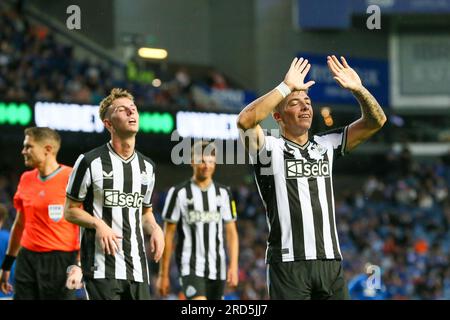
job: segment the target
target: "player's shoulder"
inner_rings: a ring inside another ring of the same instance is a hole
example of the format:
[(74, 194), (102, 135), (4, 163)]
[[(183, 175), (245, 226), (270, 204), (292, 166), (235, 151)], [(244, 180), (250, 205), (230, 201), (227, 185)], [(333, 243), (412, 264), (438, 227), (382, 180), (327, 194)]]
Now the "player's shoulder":
[(147, 162), (154, 168), (156, 167), (155, 162), (149, 157), (145, 155), (141, 152), (137, 150), (136, 151), (137, 156), (144, 160), (146, 162)]
[(221, 189), (223, 189), (227, 191), (227, 192), (231, 192), (231, 188), (229, 186), (219, 182), (215, 181), (214, 182), (214, 183), (217, 189), (218, 187), (219, 191)]
[(73, 168), (70, 166), (64, 164), (60, 164), (61, 170), (61, 171), (65, 172), (69, 172), (72, 171)]
[(106, 144), (105, 144), (86, 152), (82, 154), (84, 161), (88, 162), (86, 163), (90, 163), (94, 160), (109, 152), (108, 148)]
[(285, 141), (282, 136), (265, 135), (264, 147), (268, 150), (271, 151), (279, 149), (282, 149), (285, 143)]
[(282, 141), (282, 137), (281, 136), (279, 137), (274, 136), (270, 135), (265, 135), (264, 137), (267, 143), (267, 141), (268, 141), (272, 143), (276, 143), (277, 142)]
[(190, 184), (191, 180), (189, 179), (190, 180), (181, 181), (183, 182), (176, 184), (178, 185), (174, 185), (169, 189), (173, 189), (175, 194), (176, 194), (181, 190), (185, 188)]
[(36, 180), (38, 176), (38, 169), (35, 168), (35, 169), (24, 171), (26, 172), (23, 172), (20, 178), (20, 181), (21, 183), (30, 181), (31, 180)]
[(69, 179), (70, 176), (72, 172), (73, 168), (70, 166), (62, 164), (60, 164), (61, 170), (60, 172), (63, 177), (67, 179)]
[(345, 127), (340, 127), (338, 128), (337, 128), (329, 130), (323, 132), (315, 133), (313, 136), (314, 140), (318, 139), (322, 139), (326, 138), (330, 136), (336, 135), (340, 135), (344, 133)]

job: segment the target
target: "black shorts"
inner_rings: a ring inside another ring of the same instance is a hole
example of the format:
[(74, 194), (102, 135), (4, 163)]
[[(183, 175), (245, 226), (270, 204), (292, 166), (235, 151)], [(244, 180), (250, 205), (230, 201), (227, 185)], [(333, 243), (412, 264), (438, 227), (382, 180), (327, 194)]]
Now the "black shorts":
[(104, 279), (99, 279), (85, 278), (84, 281), (88, 300), (150, 300), (150, 287), (148, 283), (131, 281), (132, 280)]
[(341, 262), (334, 260), (309, 260), (305, 261), (300, 261), (273, 263), (268, 265), (268, 272), (267, 278), (269, 295), (270, 299), (275, 300), (346, 300), (350, 299), (346, 282), (344, 278), (344, 274)]
[(75, 299), (75, 290), (70, 290), (65, 287), (67, 276), (66, 272), (67, 267), (76, 263), (77, 251), (67, 252), (60, 251), (42, 252), (37, 252), (22, 248), (17, 256), (15, 274), (14, 299), (17, 300), (70, 300)]
[(225, 280), (214, 280), (196, 276), (192, 275), (180, 277), (180, 282), (182, 287), (183, 293), (188, 300), (190, 300), (196, 297), (203, 296), (210, 300), (222, 300), (224, 295), (225, 284)]

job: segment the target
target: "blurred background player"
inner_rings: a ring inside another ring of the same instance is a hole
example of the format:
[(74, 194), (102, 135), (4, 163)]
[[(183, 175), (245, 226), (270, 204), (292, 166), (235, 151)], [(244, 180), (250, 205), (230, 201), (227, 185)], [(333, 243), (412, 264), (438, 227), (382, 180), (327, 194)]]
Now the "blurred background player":
[[(3, 229), (3, 227), (8, 218), (8, 208), (4, 205), (0, 203), (0, 265), (3, 263), (7, 250), (10, 234), (9, 230)], [(0, 290), (0, 299), (10, 299), (14, 296), (12, 292), (4, 293), (3, 290)], [(14, 274), (15, 264), (13, 264), (10, 270), (9, 284), (14, 285)]]
[(366, 263), (365, 267), (366, 273), (361, 273), (356, 275), (348, 281), (349, 294), (352, 300), (385, 300), (390, 298), (385, 285), (381, 281), (381, 272), (377, 273), (377, 271), (372, 273), (375, 269), (380, 270), (378, 266), (373, 266), (369, 263)]
[[(163, 212), (165, 239), (166, 245), (161, 262), (158, 280), (158, 288), (161, 296), (167, 296), (170, 291), (170, 264), (172, 253), (176, 249), (176, 258), (183, 294), (187, 299), (200, 300), (219, 300), (224, 298), (225, 280), (230, 287), (236, 287), (238, 283), (238, 235), (236, 225), (236, 207), (229, 188), (214, 181), (213, 177), (216, 165), (216, 152), (214, 144), (206, 141), (193, 144), (191, 155), (193, 175), (191, 179), (171, 188), (166, 198)], [(225, 238), (227, 245), (229, 261), (228, 266), (224, 248)], [(176, 234), (178, 241), (175, 246), (174, 239)]]
[[(239, 114), (238, 125), (241, 129), (240, 134), (253, 159), (257, 184), (267, 211), (267, 220), (270, 226), (267, 255), (268, 273), (268, 290), (270, 299), (349, 299), (348, 292), (341, 263), (342, 257), (339, 245), (334, 208), (334, 199), (332, 181), (332, 171), (334, 160), (352, 150), (379, 130), (386, 121), (386, 116), (375, 99), (362, 84), (358, 75), (347, 63), (344, 57), (339, 61), (334, 55), (327, 58), (329, 68), (335, 80), (344, 88), (351, 91), (358, 101), (361, 108), (362, 117), (348, 126), (320, 134), (309, 135), (313, 114), (311, 101), (307, 94), (308, 89), (315, 81), (304, 82), (311, 66), (305, 58), (295, 58), (280, 85), (250, 104)], [(280, 128), (281, 138), (265, 136), (259, 123), (272, 113)]]
[(123, 299), (142, 300), (150, 300), (149, 277), (143, 231), (151, 236), (150, 242), (155, 261), (160, 260), (164, 247), (164, 236), (153, 215), (151, 197), (155, 181), (155, 168), (153, 162), (147, 157), (135, 150), (135, 138), (139, 128), (139, 114), (132, 95), (124, 90), (116, 88), (100, 103), (99, 116), (110, 133), (111, 140), (100, 147), (79, 156), (67, 187), (67, 198), (65, 214), (67, 220), (82, 227), (81, 252), (82, 271), (88, 298), (94, 300), (119, 300)]
[[(5, 293), (14, 290), (14, 299), (50, 299), (54, 300), (74, 298), (74, 291), (69, 290), (65, 287), (67, 267), (76, 263), (79, 247), (79, 228), (64, 219), (65, 190), (72, 168), (58, 163), (56, 158), (61, 145), (61, 139), (57, 132), (48, 128), (34, 127), (25, 129), (25, 136), (22, 153), (26, 167), (35, 168), (22, 174), (14, 199), (14, 205), (17, 211), (14, 224), (12, 228), (7, 253), (2, 265), (1, 276), (1, 290)], [(8, 282), (11, 264), (17, 256), (14, 288)]]

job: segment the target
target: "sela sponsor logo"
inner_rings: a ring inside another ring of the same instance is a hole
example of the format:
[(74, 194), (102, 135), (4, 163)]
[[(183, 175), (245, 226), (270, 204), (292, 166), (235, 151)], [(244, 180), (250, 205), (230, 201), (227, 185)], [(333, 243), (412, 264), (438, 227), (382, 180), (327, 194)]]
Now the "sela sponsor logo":
[(123, 193), (117, 190), (105, 189), (104, 192), (104, 196), (103, 207), (126, 207), (139, 208), (142, 206), (143, 198), (144, 198), (141, 194), (137, 192), (133, 193)]
[(316, 162), (308, 162), (304, 160), (286, 159), (285, 162), (285, 171), (287, 179), (292, 179), (306, 177), (306, 178), (313, 177), (318, 177), (322, 176), (329, 177), (330, 175), (330, 169), (329, 162), (327, 161), (320, 160)]
[(207, 212), (196, 210), (192, 210), (187, 213), (187, 221), (190, 225), (191, 224), (199, 222), (206, 223), (214, 222), (218, 223), (219, 222), (221, 217), (219, 212), (213, 212), (207, 211)]

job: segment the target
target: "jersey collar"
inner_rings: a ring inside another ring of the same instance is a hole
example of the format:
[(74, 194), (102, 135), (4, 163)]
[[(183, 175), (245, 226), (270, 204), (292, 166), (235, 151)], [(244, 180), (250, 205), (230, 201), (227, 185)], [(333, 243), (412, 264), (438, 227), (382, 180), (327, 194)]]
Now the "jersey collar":
[(309, 138), (306, 143), (302, 145), (296, 143), (288, 139), (282, 135), (281, 134), (282, 139), (284, 139), (286, 143), (287, 143), (292, 146), (299, 149), (304, 150), (309, 146), (310, 142)]
[(111, 153), (116, 157), (122, 161), (122, 162), (127, 163), (131, 162), (134, 158), (136, 154), (136, 151), (134, 150), (132, 155), (129, 158), (125, 159), (118, 154), (113, 148), (110, 141), (109, 143), (108, 141), (107, 146), (108, 148)]
[(207, 187), (203, 188), (202, 188), (195, 182), (193, 178), (190, 179), (190, 180), (193, 185), (199, 189), (204, 192), (210, 189), (213, 184), (214, 186), (214, 182), (212, 179), (211, 182)]

